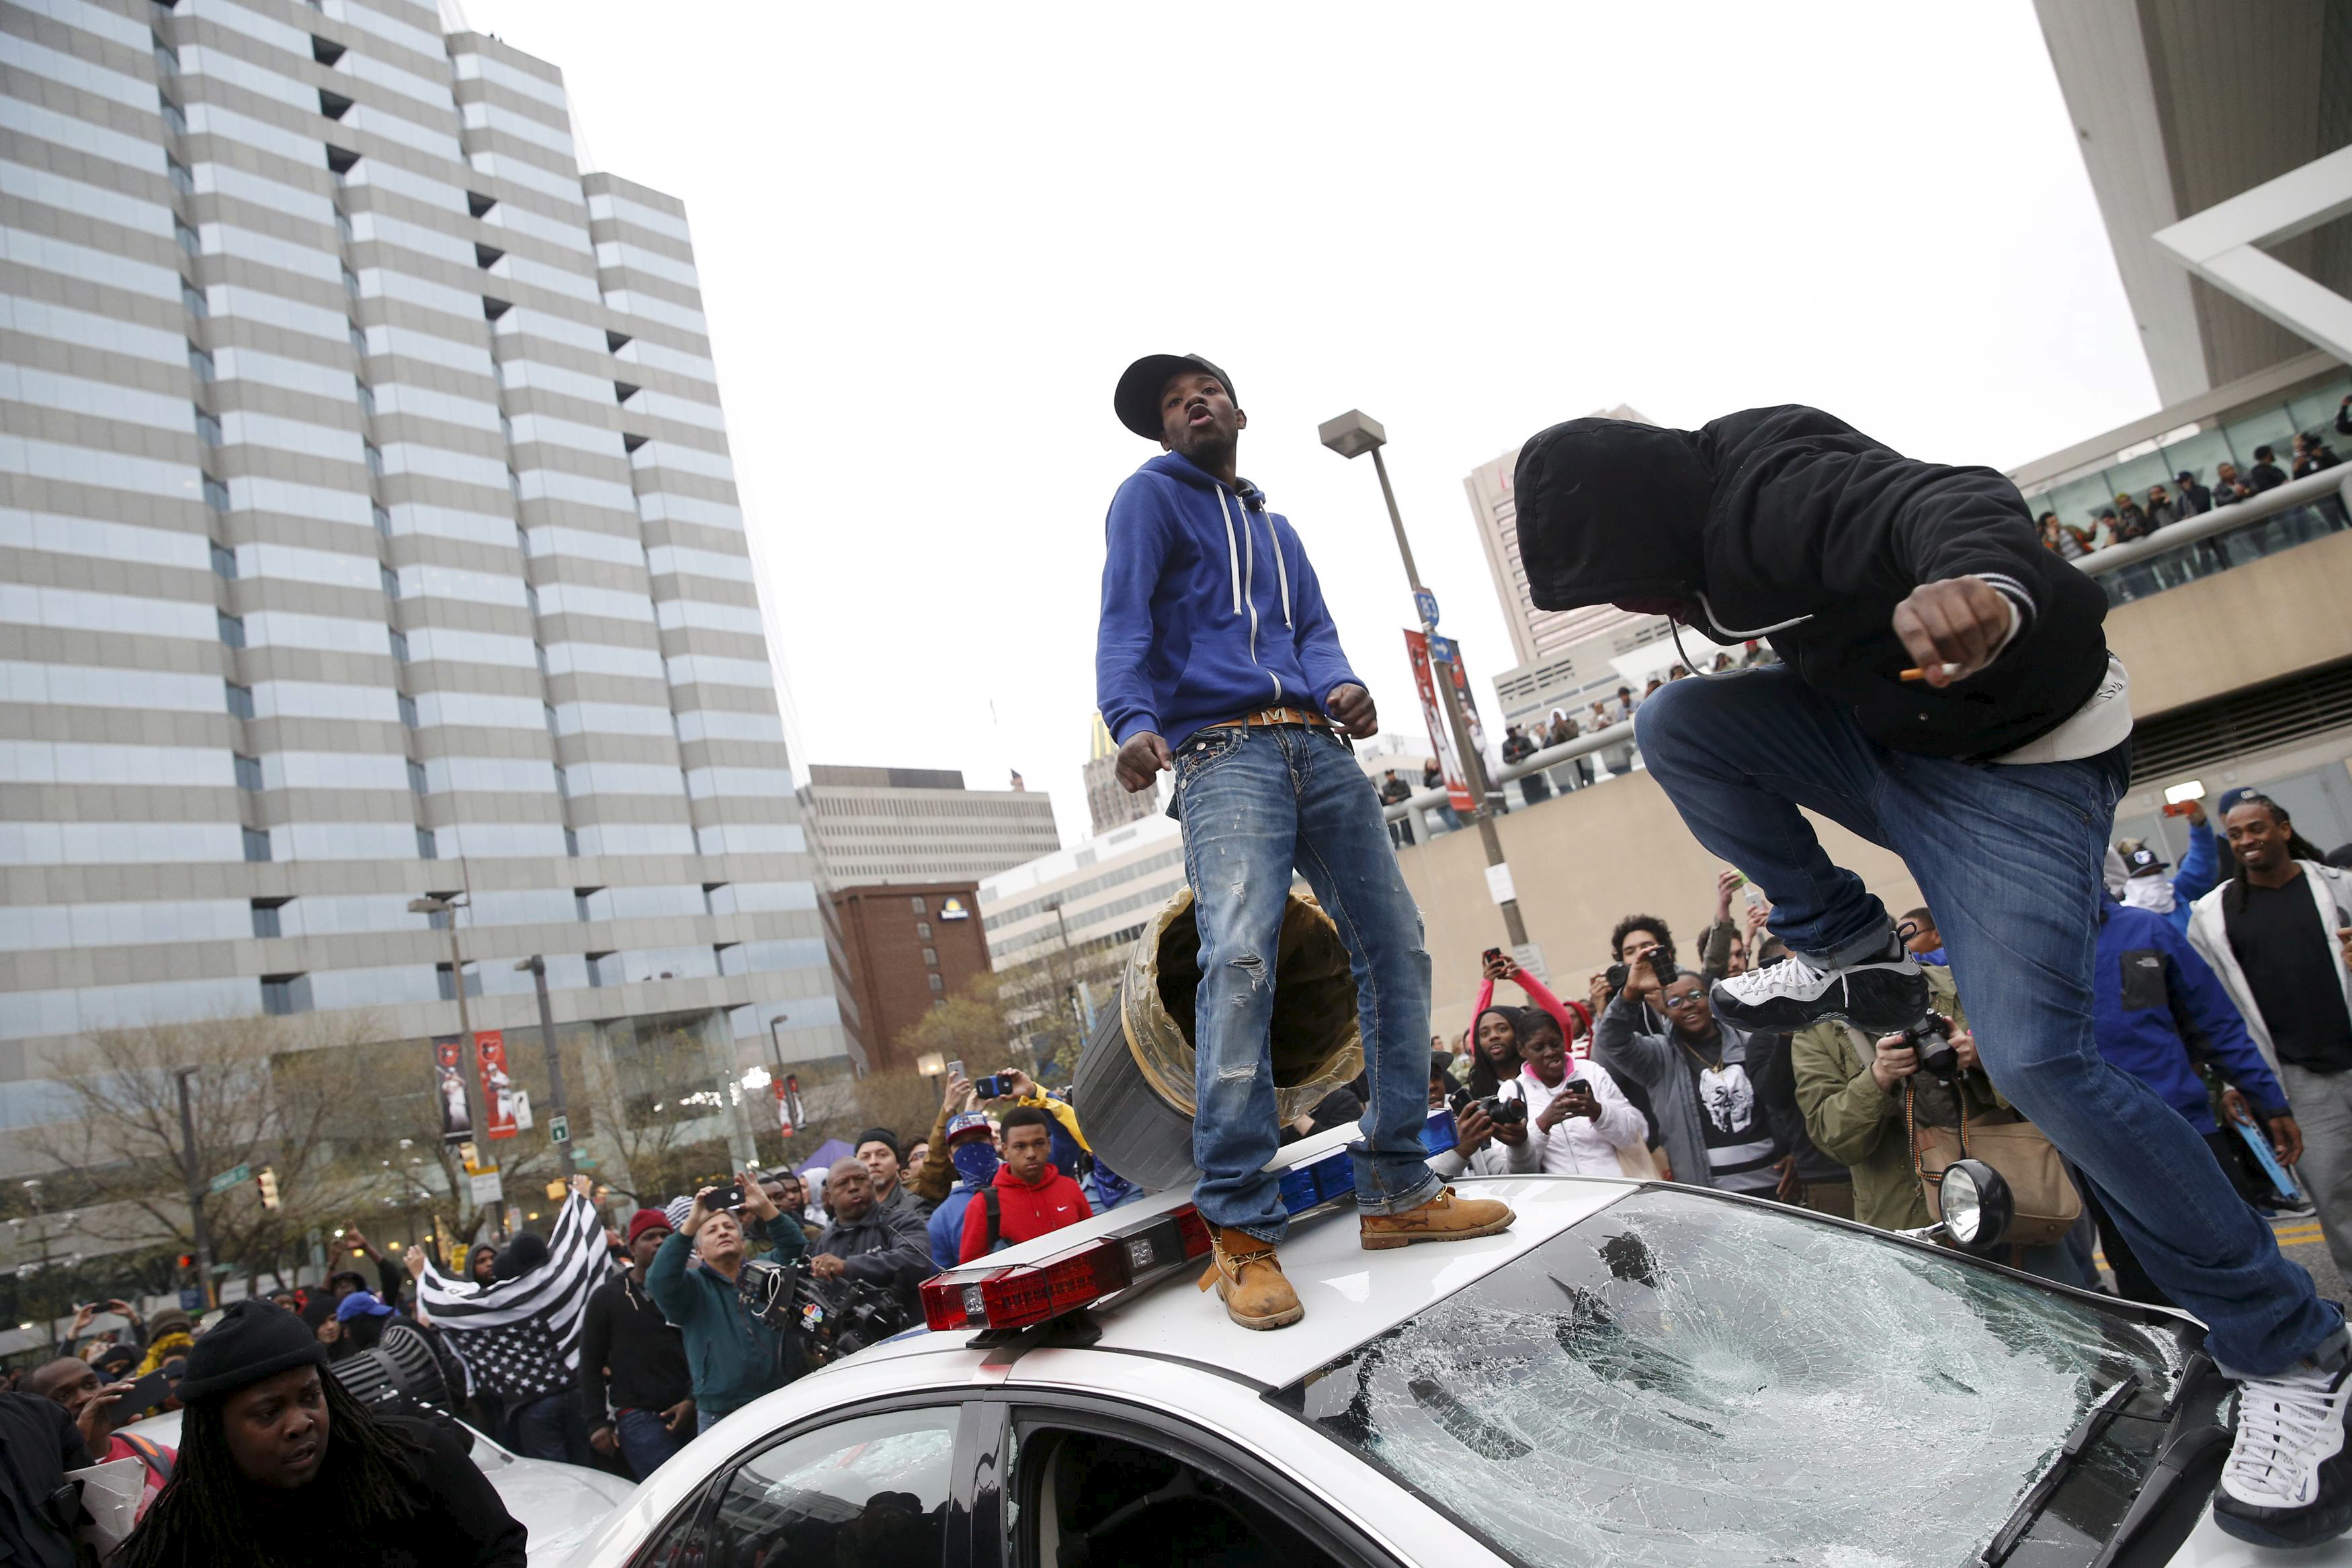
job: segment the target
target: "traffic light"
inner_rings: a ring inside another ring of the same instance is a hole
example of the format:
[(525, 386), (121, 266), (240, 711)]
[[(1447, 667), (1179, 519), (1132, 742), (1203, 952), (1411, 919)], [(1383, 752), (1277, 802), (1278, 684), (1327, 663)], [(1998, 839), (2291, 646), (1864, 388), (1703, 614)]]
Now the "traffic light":
[(273, 1211), (279, 1210), (281, 1204), (277, 1178), (272, 1168), (265, 1165), (259, 1171), (257, 1179), (260, 1200), (265, 1210)]
[(193, 1253), (184, 1253), (178, 1256), (176, 1260), (178, 1268), (183, 1270), (193, 1270), (195, 1264), (195, 1260)]

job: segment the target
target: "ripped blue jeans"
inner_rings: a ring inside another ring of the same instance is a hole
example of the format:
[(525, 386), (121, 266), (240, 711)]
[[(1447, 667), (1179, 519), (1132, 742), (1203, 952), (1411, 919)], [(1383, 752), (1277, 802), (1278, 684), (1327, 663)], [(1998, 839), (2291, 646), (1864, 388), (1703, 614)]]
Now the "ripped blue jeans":
[(1417, 908), (1405, 885), (1373, 786), (1340, 738), (1305, 726), (1210, 728), (1190, 737), (1177, 755), (1177, 802), (1200, 936), (1201, 980), (1195, 998), (1197, 1207), (1211, 1223), (1279, 1241), (1286, 1222), (1276, 1177), (1264, 1169), (1280, 1147), (1269, 1033), (1274, 1001), (1276, 946), (1295, 866), (1334, 922), (1351, 959), (1370, 1093), (1361, 1138), (1352, 1144), (1359, 1207), (1378, 1214), (1412, 1208), (1435, 1196), (1443, 1185), (1425, 1162), (1419, 1134), (1427, 1113), (1431, 967)]

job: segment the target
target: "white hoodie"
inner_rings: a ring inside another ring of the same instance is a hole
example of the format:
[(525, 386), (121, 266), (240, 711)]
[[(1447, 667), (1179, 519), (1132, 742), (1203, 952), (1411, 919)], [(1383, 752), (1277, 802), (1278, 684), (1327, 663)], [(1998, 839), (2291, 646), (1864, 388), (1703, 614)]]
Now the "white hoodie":
[[(2194, 902), (2189, 930), (2189, 942), (2218, 975), (2243, 1018), (2249, 1032), (2274, 1073), (2279, 1065), (2271, 1033), (2231, 945), (2222, 902), (2233, 884), (2227, 880)], [(2347, 1010), (2352, 1010), (2352, 974), (2335, 933), (2352, 923), (2352, 874), (2315, 861), (2298, 860), (2324, 928)]]

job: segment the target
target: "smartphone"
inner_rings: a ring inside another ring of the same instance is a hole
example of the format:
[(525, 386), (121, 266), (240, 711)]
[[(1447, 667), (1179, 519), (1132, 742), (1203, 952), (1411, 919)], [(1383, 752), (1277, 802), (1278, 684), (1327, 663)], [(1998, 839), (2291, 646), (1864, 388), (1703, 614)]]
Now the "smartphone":
[(1762, 889), (1750, 882), (1744, 886), (1743, 895), (1747, 905), (1751, 908), (1759, 906), (1765, 902)]
[(159, 1369), (136, 1380), (128, 1391), (117, 1400), (110, 1412), (119, 1419), (152, 1408), (173, 1395), (173, 1381)]
[(1501, 957), (1502, 950), (1498, 947), (1490, 947), (1483, 951), (1482, 957), (1482, 962), (1490, 965)]
[(2191, 814), (2196, 803), (2192, 801), (2168, 802), (2161, 808), (2161, 814), (2168, 817), (2186, 817)]
[(740, 1206), (744, 1199), (743, 1188), (739, 1181), (718, 1189), (712, 1193), (706, 1206), (707, 1209), (712, 1212), (723, 1209), (731, 1209)]
[(960, 1059), (949, 1061), (946, 1065), (946, 1075), (950, 1080), (964, 1075), (964, 1063)]
[(1645, 956), (1645, 962), (1662, 988), (1673, 982), (1681, 973), (1672, 959), (1661, 949), (1653, 948)]
[(1731, 886), (1736, 887), (1743, 885), (1747, 881), (1743, 873), (1735, 870), (1732, 873)]

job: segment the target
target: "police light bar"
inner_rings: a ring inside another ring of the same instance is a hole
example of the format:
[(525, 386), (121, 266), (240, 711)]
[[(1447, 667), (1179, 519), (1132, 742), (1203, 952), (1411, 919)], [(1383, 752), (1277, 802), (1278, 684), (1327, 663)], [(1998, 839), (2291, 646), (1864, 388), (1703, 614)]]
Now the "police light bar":
[[(961, 1330), (1006, 1331), (1026, 1328), (1077, 1311), (1206, 1256), (1212, 1250), (1208, 1225), (1190, 1201), (1118, 1230), (1088, 1239), (1034, 1263), (997, 1266), (979, 1264), (934, 1277), (919, 1291), (928, 1327), (934, 1331)], [(1279, 1191), (1286, 1212), (1294, 1217), (1354, 1195), (1353, 1157), (1342, 1147), (1282, 1172)], [(1442, 1109), (1426, 1118), (1421, 1142), (1430, 1155), (1452, 1148), (1456, 1141), (1452, 1113)]]
[(920, 1296), (930, 1330), (1023, 1328), (1073, 1311), (1210, 1253), (1209, 1227), (1189, 1202), (1129, 1231), (1096, 1238), (1034, 1264), (994, 1268), (982, 1271), (962, 1270), (936, 1277), (921, 1286)]

